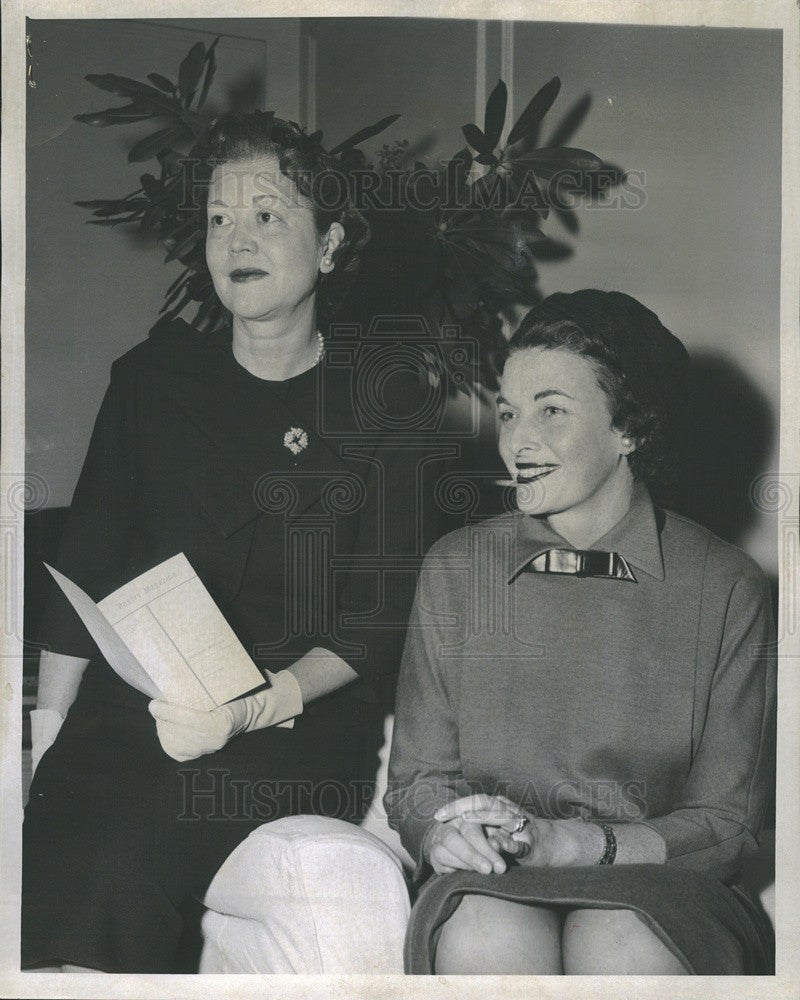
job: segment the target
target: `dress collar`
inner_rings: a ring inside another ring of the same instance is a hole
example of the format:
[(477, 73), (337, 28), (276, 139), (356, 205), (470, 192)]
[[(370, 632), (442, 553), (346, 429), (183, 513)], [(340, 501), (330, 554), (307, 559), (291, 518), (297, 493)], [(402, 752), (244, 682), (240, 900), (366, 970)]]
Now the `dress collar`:
[[(589, 550), (616, 551), (629, 563), (661, 582), (665, 577), (660, 538), (659, 520), (647, 487), (637, 480), (635, 483), (630, 507), (622, 519), (603, 536), (590, 546)], [(514, 560), (509, 577), (509, 582), (513, 581), (529, 561), (549, 549), (556, 548), (576, 550), (574, 546), (552, 529), (545, 518), (520, 513), (518, 517), (518, 523)]]

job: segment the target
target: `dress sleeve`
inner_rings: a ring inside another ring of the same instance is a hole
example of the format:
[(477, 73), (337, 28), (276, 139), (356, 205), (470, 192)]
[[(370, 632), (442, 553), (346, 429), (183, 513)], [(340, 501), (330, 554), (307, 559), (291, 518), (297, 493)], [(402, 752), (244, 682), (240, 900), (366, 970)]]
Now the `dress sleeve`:
[(757, 850), (759, 832), (773, 787), (775, 738), (776, 690), (775, 637), (769, 590), (764, 576), (754, 567), (736, 581), (730, 594), (716, 668), (713, 675), (702, 735), (686, 781), (677, 798), (676, 806), (669, 814), (642, 821), (661, 835), (667, 847), (667, 863), (712, 873), (728, 883), (737, 877), (742, 861)]
[[(92, 599), (99, 600), (124, 582), (125, 563), (131, 540), (135, 469), (131, 394), (128, 389), (129, 377), (115, 362), (110, 383), (97, 416), (85, 461), (76, 487), (55, 563), (56, 568), (88, 593)], [(98, 655), (97, 647), (75, 612), (54, 582), (50, 588), (37, 636), (38, 642), (51, 651), (91, 660)]]
[(457, 695), (440, 654), (441, 645), (446, 642), (448, 625), (455, 618), (445, 607), (446, 577), (435, 556), (429, 555), (422, 568), (412, 611), (399, 679), (392, 747), (390, 754), (388, 788), (384, 801), (390, 825), (400, 832), (402, 843), (421, 868), (423, 842), (439, 806), (471, 792), (463, 776), (459, 750), (458, 722), (456, 707)]

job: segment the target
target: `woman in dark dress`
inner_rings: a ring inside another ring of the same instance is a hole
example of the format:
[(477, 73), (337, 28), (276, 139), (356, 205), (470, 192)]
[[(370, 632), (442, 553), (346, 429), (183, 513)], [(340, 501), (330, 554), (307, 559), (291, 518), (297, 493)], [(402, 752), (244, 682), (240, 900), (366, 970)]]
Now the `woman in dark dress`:
[[(211, 138), (206, 253), (216, 292), (232, 317), (228, 330), (207, 337), (180, 320), (157, 325), (149, 338), (115, 363), (76, 492), (56, 566), (96, 600), (179, 551), (185, 554), (271, 686), (208, 713), (149, 699), (122, 682), (103, 659), (69, 606), (54, 592), (45, 617), (37, 710), (33, 714), (35, 772), (24, 824), (22, 966), (129, 972), (190, 971), (201, 899), (222, 860), (259, 824), (288, 814), (320, 813), (357, 821), (369, 805), (388, 692), (392, 690), (408, 607), (401, 576), (384, 589), (381, 558), (414, 552), (414, 470), (408, 467), (414, 452), (384, 446), (394, 417), (413, 427), (416, 382), (397, 380), (378, 433), (365, 433), (353, 385), (352, 354), (347, 365), (328, 363), (317, 308), (336, 299), (334, 284), (352, 276), (368, 232), (365, 222), (350, 204), (330, 210), (312, 200), (315, 180), (333, 161), (294, 125), (263, 115), (223, 117)], [(387, 489), (397, 507), (389, 544), (380, 518)]]
[(686, 351), (652, 312), (625, 294), (590, 290), (554, 295), (530, 311), (509, 344), (498, 397), (501, 457), (514, 480), (519, 510), (449, 534), (432, 547), (423, 565), (400, 676), (386, 806), (391, 820), (428, 881), (415, 904), (405, 945), (407, 973), (673, 974), (771, 973), (774, 943), (769, 923), (738, 884), (742, 861), (755, 852), (774, 776), (775, 682), (774, 636), (768, 584), (753, 560), (691, 521), (654, 506), (647, 485), (662, 462), (686, 375)]

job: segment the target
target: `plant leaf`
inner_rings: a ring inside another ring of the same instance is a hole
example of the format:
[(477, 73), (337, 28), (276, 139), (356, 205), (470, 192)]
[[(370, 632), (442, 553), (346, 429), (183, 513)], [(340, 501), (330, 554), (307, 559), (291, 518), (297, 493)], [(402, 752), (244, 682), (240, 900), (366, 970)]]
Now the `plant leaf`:
[(139, 213), (135, 212), (128, 216), (120, 218), (99, 218), (87, 220), (86, 224), (105, 226), (115, 226), (126, 223), (134, 222), (138, 221)]
[(217, 36), (208, 48), (205, 58), (206, 66), (205, 75), (197, 107), (202, 108), (205, 103), (208, 93), (216, 72), (216, 57), (215, 50), (221, 36)]
[(537, 244), (547, 239), (544, 233), (538, 225), (531, 217), (529, 213), (520, 213), (520, 216), (511, 216), (521, 232), (522, 238), (530, 245)]
[(521, 169), (515, 165), (515, 169), (512, 175), (513, 199), (510, 208), (515, 212), (533, 212), (545, 219), (549, 215), (550, 203), (538, 183), (533, 169)]
[(225, 311), (215, 294), (211, 294), (200, 306), (191, 322), (193, 326), (202, 332), (211, 334), (225, 325)]
[(143, 232), (152, 233), (156, 233), (160, 231), (162, 222), (166, 214), (166, 209), (164, 205), (156, 203), (150, 203), (141, 216), (140, 223), (140, 227)]
[(603, 167), (603, 161), (593, 153), (581, 149), (566, 147), (536, 149), (523, 156), (515, 157), (513, 161), (515, 165), (523, 165), (531, 169), (540, 176), (548, 177), (565, 170), (572, 170), (580, 172), (597, 171)]
[(164, 263), (167, 263), (173, 260), (182, 258), (190, 250), (195, 246), (201, 237), (201, 233), (199, 229), (195, 228), (187, 238), (178, 243), (170, 250), (165, 258)]
[(204, 300), (213, 288), (213, 282), (209, 273), (205, 273), (199, 272), (192, 275), (187, 282), (187, 288), (193, 300), (200, 302)]
[(192, 132), (183, 124), (162, 129), (142, 139), (133, 146), (128, 155), (128, 163), (139, 162), (155, 157), (158, 152), (165, 147), (171, 146), (173, 142), (190, 137)]
[(454, 254), (449, 254), (448, 258), (443, 292), (446, 305), (454, 317), (460, 320), (474, 311), (477, 306), (479, 298), (478, 287), (472, 275)]
[(491, 93), (487, 102), (485, 114), (484, 133), (489, 150), (493, 150), (499, 142), (505, 120), (507, 101), (507, 87), (501, 78)]
[(577, 219), (576, 213), (574, 208), (558, 207), (554, 205), (553, 211), (567, 231), (575, 236), (579, 231), (579, 223)]
[(468, 148), (464, 147), (451, 159), (447, 165), (445, 173), (446, 181), (446, 199), (448, 204), (457, 200), (458, 195), (464, 190), (473, 158)]
[(566, 259), (573, 255), (574, 251), (573, 247), (564, 242), (549, 238), (546, 238), (532, 247), (532, 255), (536, 260), (545, 261), (558, 261)]
[(338, 145), (329, 152), (332, 156), (349, 149), (374, 136), (385, 130), (401, 116), (398, 114), (393, 114), (382, 119), (378, 122), (370, 126), (363, 128)]
[[(176, 207), (180, 198), (179, 186), (181, 179), (179, 175), (172, 175), (165, 179), (155, 180), (155, 187), (151, 181), (147, 182), (147, 191), (141, 177), (142, 189), (153, 206), (162, 204), (167, 211), (171, 200), (175, 204), (171, 207)], [(144, 178), (152, 175), (143, 175)]]
[(508, 140), (509, 145), (537, 130), (543, 117), (552, 106), (560, 90), (561, 84), (559, 77), (554, 77), (538, 91), (526, 107), (509, 133)]
[(113, 204), (123, 206), (128, 203), (126, 199), (107, 199), (105, 200), (84, 200), (74, 201), (73, 205), (84, 208), (93, 208), (102, 207)]
[(190, 268), (185, 268), (181, 275), (166, 294), (160, 312), (164, 312), (176, 302), (181, 295), (185, 295), (191, 275)]
[(462, 125), (462, 131), (469, 145), (481, 154), (490, 154), (495, 146), (490, 145), (484, 133), (473, 123)]
[[(487, 244), (477, 250), (453, 243), (451, 249), (459, 252), (449, 254), (450, 269), (451, 275), (458, 275), (458, 282), (469, 287), (469, 294), (464, 298), (478, 299), (484, 289), (490, 288), (503, 297), (510, 298), (523, 294), (530, 280), (530, 272), (529, 253), (517, 254), (501, 247)], [(462, 297), (465, 292), (462, 286)]]
[(84, 78), (90, 83), (98, 88), (130, 98), (139, 103), (149, 106), (160, 114), (175, 115), (179, 116), (182, 110), (178, 101), (173, 97), (169, 97), (153, 87), (148, 86), (131, 79), (113, 74), (89, 74)]
[(502, 174), (496, 170), (490, 170), (471, 185), (471, 203), (481, 211), (491, 210), (500, 211), (508, 207), (508, 200), (510, 195), (508, 178), (507, 174)]
[(148, 74), (147, 79), (157, 88), (167, 93), (174, 94), (177, 86), (165, 77), (157, 73)]
[[(180, 155), (174, 150), (166, 148), (155, 154), (161, 169), (161, 178), (163, 182), (168, 183), (168, 179), (172, 179), (180, 170)], [(194, 150), (190, 150), (188, 156), (193, 155)]]
[(142, 189), (147, 198), (152, 201), (158, 198), (162, 191), (161, 185), (152, 174), (146, 173), (141, 175), (139, 181)]
[(133, 123), (152, 117), (152, 112), (135, 103), (115, 108), (109, 108), (101, 111), (73, 116), (74, 121), (96, 127), (107, 127), (112, 125)]
[(126, 213), (130, 213), (131, 217), (138, 217), (144, 209), (148, 208), (149, 202), (145, 199), (137, 199), (134, 201), (126, 201), (122, 208), (112, 203), (107, 206), (94, 208), (93, 213), (95, 217), (101, 218), (117, 216)]
[(563, 146), (569, 141), (580, 126), (588, 113), (592, 102), (591, 94), (587, 93), (580, 98), (559, 122), (547, 143), (549, 147)]
[[(469, 236), (464, 235), (464, 242), (468, 245), (485, 252), (488, 245), (492, 245), (514, 250), (519, 242), (519, 234), (511, 227), (496, 226), (471, 229)], [(458, 245), (463, 241), (459, 238), (453, 238), (453, 245)], [(454, 232), (452, 237), (457, 237), (462, 234)]]
[(193, 98), (205, 64), (206, 54), (204, 42), (197, 42), (191, 49), (180, 65), (178, 76), (178, 91), (188, 107)]
[[(179, 301), (169, 309), (168, 314), (169, 318), (176, 318), (184, 308), (192, 301), (192, 297), (186, 288), (181, 288), (182, 294)], [(162, 310), (163, 312), (167, 312), (167, 310)]]
[(188, 279), (190, 273), (190, 269), (186, 268), (181, 273), (171, 284), (165, 293), (165, 297), (167, 297), (182, 283), (184, 279)]
[(434, 130), (422, 134), (414, 143), (409, 144), (408, 140), (403, 140), (404, 152), (398, 157), (397, 166), (403, 165), (413, 159), (417, 159), (422, 156), (426, 155), (436, 146), (437, 136)]
[(480, 220), (478, 224), (453, 227), (450, 231), (451, 236), (455, 238), (463, 235), (480, 243), (491, 243), (516, 249), (522, 242), (529, 245), (540, 242), (546, 239), (544, 233), (526, 218), (509, 216), (490, 220)]
[(164, 243), (167, 249), (171, 249), (181, 243), (188, 237), (200, 232), (196, 217), (190, 217), (187, 221), (173, 222), (170, 230), (164, 233)]

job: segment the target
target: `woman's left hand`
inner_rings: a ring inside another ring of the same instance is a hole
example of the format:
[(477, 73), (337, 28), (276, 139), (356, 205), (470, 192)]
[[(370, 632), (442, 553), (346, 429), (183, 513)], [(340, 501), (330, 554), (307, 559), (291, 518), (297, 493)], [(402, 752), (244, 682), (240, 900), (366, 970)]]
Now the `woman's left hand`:
[(482, 825), (487, 829), (487, 838), (497, 849), (514, 856), (520, 864), (538, 867), (560, 867), (596, 864), (603, 852), (604, 836), (599, 827), (579, 819), (550, 820), (535, 816), (506, 797), (478, 794), (458, 799), (439, 809), (434, 818), (443, 821), (459, 816)]
[(151, 701), (149, 707), (150, 714), (155, 718), (158, 737), (164, 752), (175, 760), (181, 762), (215, 752), (225, 746), (240, 730), (235, 710), (229, 705), (223, 705), (211, 711), (200, 711), (166, 701)]
[(157, 733), (163, 749), (172, 758), (181, 762), (220, 750), (235, 736), (241, 733), (273, 726), (291, 725), (291, 721), (303, 711), (303, 695), (299, 684), (292, 671), (287, 669), (276, 673), (266, 672), (271, 685), (268, 689), (229, 702), (210, 711), (200, 711), (160, 700), (151, 701), (148, 707), (156, 722)]
[(520, 862), (531, 854), (535, 838), (535, 834), (531, 824), (536, 818), (507, 798), (499, 795), (476, 794), (455, 800), (440, 808), (434, 818), (442, 823), (458, 817), (481, 824), (485, 829), (488, 841), (495, 850), (514, 856)]

